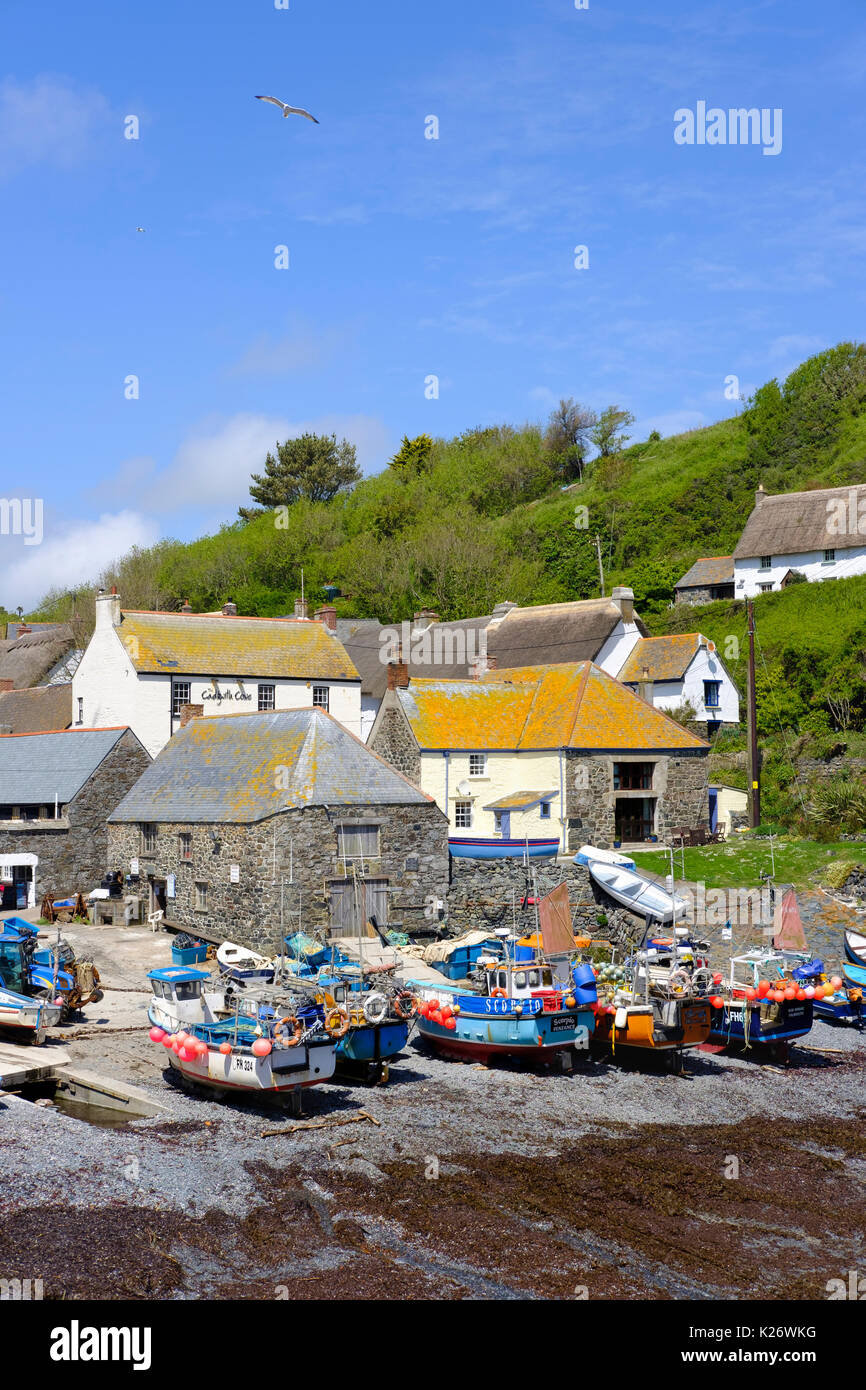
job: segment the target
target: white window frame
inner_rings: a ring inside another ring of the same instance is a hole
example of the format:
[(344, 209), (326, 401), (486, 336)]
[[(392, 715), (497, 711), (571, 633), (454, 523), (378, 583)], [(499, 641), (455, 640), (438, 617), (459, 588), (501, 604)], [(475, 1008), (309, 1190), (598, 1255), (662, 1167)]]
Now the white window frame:
[(194, 910), (198, 912), (206, 912), (208, 909), (208, 883), (205, 881), (196, 881), (194, 885), (195, 902), (195, 906)]
[(761, 583), (763, 584), (759, 584), (759, 591), (762, 593), (773, 592), (773, 583), (765, 584)]
[[(469, 755), (469, 776), (472, 778), (483, 778), (487, 776), (487, 754), (484, 752), (471, 752)], [(480, 769), (478, 764), (480, 761)]]
[[(172, 677), (171, 688), (171, 711), (173, 719), (179, 719), (182, 706), (191, 703), (191, 682), (187, 680), (176, 680)], [(176, 688), (186, 688), (186, 697), (182, 699), (176, 695)]]
[[(460, 829), (471, 829), (473, 821), (473, 805), (471, 801), (461, 799), (455, 802), (454, 814), (455, 828)], [(461, 819), (465, 815), (467, 819)]]
[(258, 684), (257, 691), (257, 707), (259, 712), (270, 712), (275, 711), (276, 705), (276, 684), (264, 682)]
[(329, 695), (330, 687), (326, 685), (313, 685), (312, 690), (312, 702), (313, 708), (320, 708), (329, 713)]

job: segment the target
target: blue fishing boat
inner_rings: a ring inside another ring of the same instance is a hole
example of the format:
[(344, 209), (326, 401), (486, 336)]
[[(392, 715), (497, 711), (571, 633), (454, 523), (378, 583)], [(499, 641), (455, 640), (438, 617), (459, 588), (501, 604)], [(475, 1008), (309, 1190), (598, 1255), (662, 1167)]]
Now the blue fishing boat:
[(790, 954), (757, 948), (731, 960), (729, 981), (715, 983), (710, 993), (711, 1015), (709, 1045), (748, 1050), (753, 1047), (765, 1048), (780, 1056), (784, 1056), (791, 1041), (809, 1033), (813, 1023), (813, 998), (807, 994), (806, 977), (797, 979)]
[(475, 838), (450, 836), (448, 842), (450, 855), (455, 858), (471, 858), (485, 860), (555, 857), (560, 847), (560, 838), (505, 839), (501, 838)]
[(459, 1059), (486, 1062), (498, 1057), (523, 1058), (535, 1064), (560, 1061), (565, 1069), (573, 1063), (577, 1051), (586, 1051), (595, 1025), (596, 987), (591, 966), (575, 966), (571, 986), (556, 987), (551, 966), (537, 955), (528, 960), (502, 959), (479, 962), (484, 978), (480, 988), (469, 993), (464, 984), (410, 980), (408, 985), (420, 995), (419, 1033), (434, 1050)]
[(854, 964), (849, 961), (844, 961), (842, 967), (842, 972), (844, 981), (849, 987), (862, 990), (866, 988), (866, 965), (860, 965)]
[(58, 1008), (56, 1022), (60, 1022), (65, 1011), (73, 1005), (76, 982), (74, 976), (60, 969), (59, 948), (37, 949), (38, 931), (22, 918), (12, 917), (0, 921), (0, 979), (8, 991), (30, 1000), (40, 999)]
[(369, 979), (361, 967), (344, 958), (342, 962), (320, 969), (309, 979), (324, 996), (329, 1027), (336, 1042), (336, 1072), (342, 1076), (358, 1078), (373, 1084), (387, 1082), (390, 1063), (406, 1046), (412, 1021), (417, 1011), (417, 1000), (410, 990), (403, 988), (388, 991), (371, 988)]

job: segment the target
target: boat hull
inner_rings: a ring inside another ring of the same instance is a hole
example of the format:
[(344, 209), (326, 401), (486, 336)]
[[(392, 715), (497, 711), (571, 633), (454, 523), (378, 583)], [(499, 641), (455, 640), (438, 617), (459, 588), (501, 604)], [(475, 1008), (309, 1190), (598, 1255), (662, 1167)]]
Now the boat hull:
[(335, 1063), (335, 1048), (328, 1044), (311, 1046), (303, 1043), (296, 1048), (273, 1052), (266, 1058), (256, 1057), (246, 1049), (235, 1049), (229, 1054), (224, 1054), (214, 1047), (209, 1047), (208, 1053), (191, 1061), (183, 1059), (168, 1049), (169, 1064), (189, 1082), (215, 1090), (264, 1094), (288, 1093), (325, 1082), (333, 1076)]
[(624, 1026), (616, 1027), (616, 1015), (599, 1010), (596, 1035), (599, 1042), (608, 1044), (614, 1054), (620, 1049), (639, 1052), (664, 1052), (680, 1050), (699, 1046), (706, 1042), (710, 1029), (710, 1007), (708, 1003), (699, 1001), (682, 1005), (681, 1026), (674, 1029), (660, 1029), (652, 1013), (628, 1012)]
[[(811, 1000), (786, 1002), (776, 1006), (779, 1011), (777, 1019), (762, 1018), (762, 1005), (737, 1001), (727, 1002), (721, 1009), (713, 1008), (709, 1042), (732, 1048), (743, 1048), (747, 1046), (772, 1046), (804, 1036), (810, 1032), (813, 1022), (813, 1005)], [(746, 1018), (748, 1018), (748, 1038), (746, 1034)]]
[(845, 961), (842, 966), (842, 972), (846, 986), (850, 988), (863, 990), (866, 989), (866, 965), (858, 965)]
[(850, 930), (846, 930), (844, 935), (846, 960), (851, 964), (866, 967), (866, 935)]
[(635, 871), (595, 860), (587, 865), (590, 876), (595, 884), (622, 907), (640, 917), (648, 917), (658, 922), (669, 923), (686, 913), (687, 905), (682, 899), (673, 897), (657, 884)]
[(337, 1043), (337, 1068), (346, 1063), (354, 1065), (379, 1062), (393, 1058), (407, 1045), (409, 1028), (408, 1021), (391, 1021), (376, 1025), (364, 1025), (351, 1028), (344, 1038)]
[[(454, 1030), (420, 1015), (418, 1021), (418, 1033), (438, 1052), (467, 1060), (484, 1060), (491, 1057), (523, 1058), (535, 1063), (547, 1062), (569, 1049), (586, 1051), (595, 1023), (595, 1015), (589, 1006), (557, 1011), (515, 1014), (513, 1000), (456, 996), (460, 1012), (454, 1019)], [(511, 1005), (508, 1009), (485, 1008), (485, 1006)]]
[(522, 860), (527, 854), (531, 858), (555, 857), (560, 847), (560, 838), (520, 840), (449, 837), (448, 845), (451, 857), (487, 860), (516, 858)]

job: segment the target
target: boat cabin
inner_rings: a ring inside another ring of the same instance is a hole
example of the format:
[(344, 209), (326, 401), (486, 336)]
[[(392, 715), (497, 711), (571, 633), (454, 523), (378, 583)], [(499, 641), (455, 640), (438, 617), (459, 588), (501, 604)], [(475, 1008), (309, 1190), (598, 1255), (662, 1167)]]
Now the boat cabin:
[(485, 970), (488, 993), (492, 996), (496, 994), (503, 994), (509, 998), (534, 998), (555, 992), (555, 987), (552, 968), (538, 961), (520, 962), (508, 961), (492, 961), (488, 959), (478, 962)]
[(209, 973), (192, 967), (166, 967), (150, 971), (147, 977), (150, 981), (156, 1010), (164, 1014), (172, 1023), (193, 1024), (212, 1020), (213, 1014), (203, 996), (204, 986), (215, 983)]

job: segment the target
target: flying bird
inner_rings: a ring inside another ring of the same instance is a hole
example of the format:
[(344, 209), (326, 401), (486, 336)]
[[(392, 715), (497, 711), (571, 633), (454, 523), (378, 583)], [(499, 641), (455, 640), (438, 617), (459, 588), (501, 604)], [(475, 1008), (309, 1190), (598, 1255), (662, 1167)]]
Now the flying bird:
[(284, 117), (287, 117), (292, 114), (297, 114), (317, 124), (320, 122), (310, 113), (304, 109), (291, 106), (272, 96), (257, 95), (256, 99), (268, 102), (277, 106), (281, 109)]

